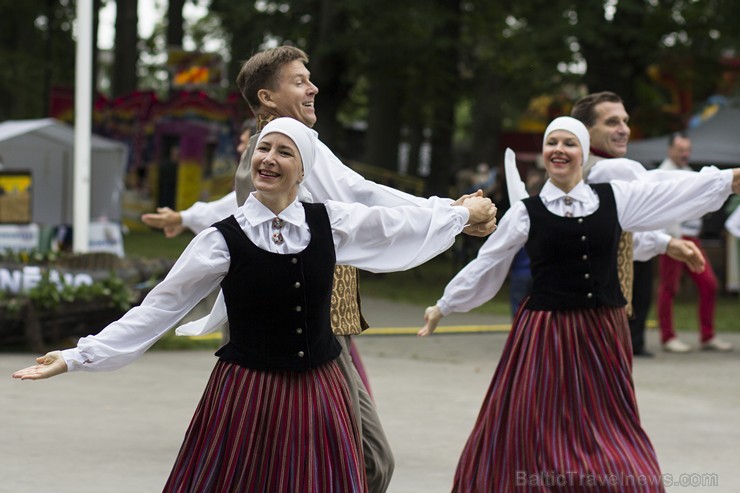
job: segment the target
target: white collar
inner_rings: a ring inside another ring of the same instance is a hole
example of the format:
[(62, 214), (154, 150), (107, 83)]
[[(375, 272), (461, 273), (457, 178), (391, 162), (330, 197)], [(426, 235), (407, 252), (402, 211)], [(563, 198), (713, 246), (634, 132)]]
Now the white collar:
[(556, 186), (548, 178), (540, 193), (541, 198), (545, 204), (553, 202), (563, 198), (567, 196), (582, 203), (588, 202), (592, 196), (592, 190), (581, 180), (570, 192), (566, 193)]
[[(248, 197), (245, 204), (240, 208), (250, 226), (254, 227), (273, 220), (276, 216), (271, 210), (259, 201), (255, 196), (253, 191)], [(277, 215), (282, 220), (293, 225), (300, 227), (305, 224), (305, 213), (301, 202), (296, 198), (293, 202)]]

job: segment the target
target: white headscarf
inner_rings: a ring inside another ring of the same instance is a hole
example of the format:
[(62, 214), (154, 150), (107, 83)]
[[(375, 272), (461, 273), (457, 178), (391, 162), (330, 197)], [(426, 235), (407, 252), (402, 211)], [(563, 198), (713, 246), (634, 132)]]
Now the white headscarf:
[[(318, 133), (297, 120), (287, 117), (281, 117), (272, 120), (263, 128), (258, 138), (258, 143), (267, 135), (273, 133), (280, 133), (285, 135), (291, 139), (295, 144), (299, 152), (303, 167), (303, 173), (304, 181), (310, 174), (313, 169), (316, 157), (316, 144), (318, 137)], [(298, 194), (298, 198), (303, 201), (308, 202), (312, 201), (311, 194), (304, 188), (303, 182), (299, 185)]]
[(570, 132), (578, 139), (582, 149), (583, 157), (583, 164), (585, 164), (589, 157), (590, 141), (588, 130), (582, 122), (574, 118), (565, 116), (554, 119), (548, 126), (545, 131), (543, 138), (543, 147), (549, 134), (556, 130), (562, 130)]

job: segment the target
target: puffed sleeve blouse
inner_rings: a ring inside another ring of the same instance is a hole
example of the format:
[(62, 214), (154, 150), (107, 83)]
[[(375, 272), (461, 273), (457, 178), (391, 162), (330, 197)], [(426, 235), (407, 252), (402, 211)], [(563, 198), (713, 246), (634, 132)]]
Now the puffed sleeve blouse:
[[(689, 179), (678, 179), (658, 181), (611, 181), (615, 197), (618, 220), (622, 229), (628, 231), (650, 231), (659, 229), (685, 216), (702, 215), (718, 209), (732, 192), (732, 170), (712, 171), (693, 174)], [(499, 223), (498, 228), (481, 247), (476, 258), (460, 271), (447, 285), (437, 304), (443, 315), (455, 312), (466, 312), (490, 300), (500, 289), (507, 275), (514, 256), (527, 242), (530, 225), (529, 217), (525, 206), (521, 201), (514, 204), (506, 213)], [(599, 201), (595, 192), (582, 181), (567, 194), (548, 180), (539, 195), (547, 209), (554, 214), (563, 217), (568, 213), (575, 217), (583, 217), (591, 214), (598, 209)], [(564, 200), (567, 195), (573, 200)]]
[[(61, 352), (69, 370), (112, 370), (128, 364), (142, 354), (199, 302), (217, 287), (228, 271), (230, 263), (229, 251), (223, 236), (214, 227), (208, 227), (194, 238), (167, 275), (146, 297), (140, 306), (132, 308), (119, 320), (110, 324), (97, 335), (80, 338), (77, 347)], [(404, 270), (417, 266), (449, 248), (468, 221), (468, 209), (441, 201), (433, 207), (406, 206), (393, 208), (375, 207), (329, 201), (325, 205), (331, 225), (337, 264), (351, 265), (374, 272), (386, 272)], [(282, 254), (298, 253), (308, 246), (311, 237), (302, 204), (296, 200), (278, 215), (285, 222), (281, 230), (284, 242), (278, 245), (272, 239), (272, 220), (276, 216), (251, 194), (234, 215), (245, 234), (257, 246), (265, 250)]]

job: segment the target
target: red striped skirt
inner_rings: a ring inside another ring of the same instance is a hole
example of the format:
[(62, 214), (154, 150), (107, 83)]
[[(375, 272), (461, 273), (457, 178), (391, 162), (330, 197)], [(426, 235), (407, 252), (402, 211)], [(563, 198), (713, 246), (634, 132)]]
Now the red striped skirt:
[(251, 370), (235, 364), (218, 361), (195, 413), (165, 487), (164, 492), (215, 492), (343, 493), (367, 491), (361, 441), (345, 380), (337, 364), (333, 361), (307, 372), (267, 371)]
[(463, 450), (455, 475), (453, 492), (465, 493), (520, 492), (664, 492), (655, 451), (640, 422), (631, 374), (632, 354), (627, 319), (623, 308), (604, 308), (573, 311), (531, 311), (522, 307), (518, 312), (473, 430)]

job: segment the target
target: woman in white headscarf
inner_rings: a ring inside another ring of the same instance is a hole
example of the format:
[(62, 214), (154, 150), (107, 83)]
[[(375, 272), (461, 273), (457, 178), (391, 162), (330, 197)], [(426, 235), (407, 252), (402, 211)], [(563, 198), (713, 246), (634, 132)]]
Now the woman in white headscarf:
[(437, 304), (427, 309), (421, 335), (431, 334), (444, 314), (466, 311), (485, 303), (499, 291), (518, 249), (525, 247), (531, 259), (533, 282), (531, 295), (522, 302), (514, 318), (511, 331), (476, 422), (460, 458), (454, 480), (453, 492), (508, 493), (515, 491), (601, 491), (648, 492), (663, 491), (656, 453), (640, 422), (631, 376), (632, 350), (623, 297), (617, 279), (617, 247), (621, 230), (639, 231), (659, 229), (681, 215), (719, 208), (736, 185), (732, 171), (699, 175), (692, 184), (678, 186), (670, 181), (654, 184), (617, 182), (588, 186), (582, 181), (582, 166), (589, 154), (589, 133), (582, 123), (568, 116), (554, 119), (545, 131), (542, 154), (549, 178), (539, 195), (515, 202), (473, 260), (451, 280)]
[(470, 198), (460, 206), (375, 208), (329, 201), (325, 204), (309, 204), (299, 186), (313, 168), (317, 134), (295, 119), (279, 117), (263, 127), (252, 161), (252, 179), (256, 189), (237, 212), (197, 235), (165, 278), (140, 304), (95, 336), (83, 337), (75, 348), (50, 353), (37, 359), (38, 364), (14, 373), (16, 379), (41, 379), (76, 370), (111, 370), (126, 365), (142, 354), (204, 297), (221, 284), (230, 326), (230, 341), (217, 351), (217, 362), (189, 428), (164, 490), (170, 492), (280, 491), (326, 493), (366, 492), (367, 488), (360, 436), (344, 378), (335, 360), (341, 349), (330, 328), (329, 310), (335, 262), (380, 272), (410, 269), (449, 248), (468, 221), (479, 222), (493, 211), (490, 199)]

